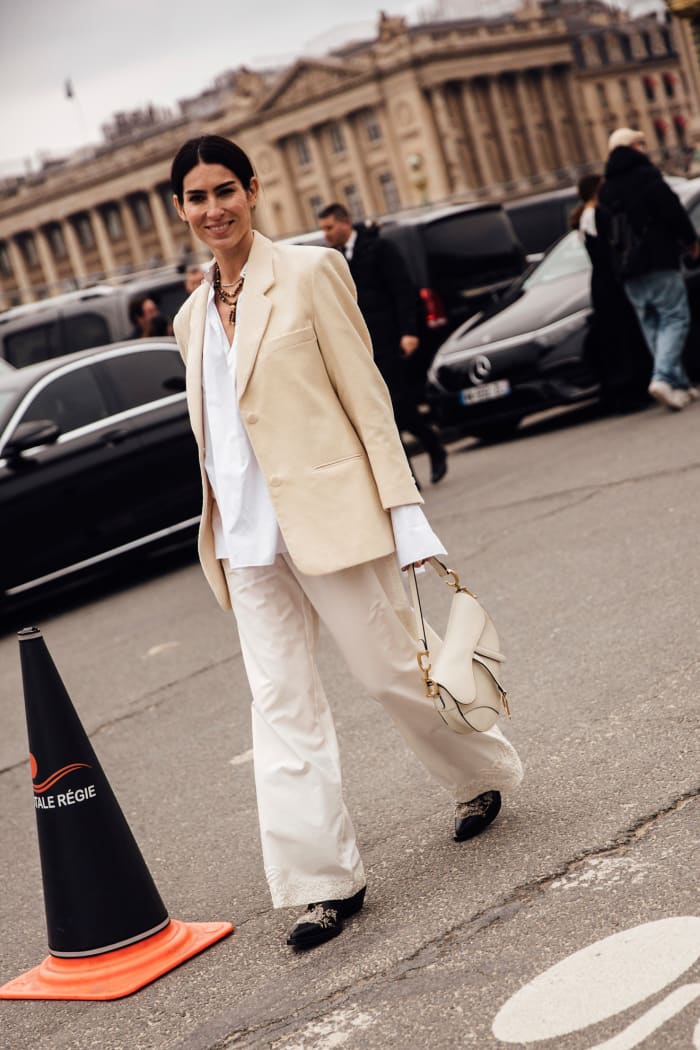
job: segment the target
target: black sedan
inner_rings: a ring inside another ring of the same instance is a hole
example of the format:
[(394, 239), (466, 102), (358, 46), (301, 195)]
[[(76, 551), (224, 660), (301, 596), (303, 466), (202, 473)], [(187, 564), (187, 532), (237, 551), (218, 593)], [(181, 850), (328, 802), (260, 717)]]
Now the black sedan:
[[(575, 404), (600, 395), (599, 379), (595, 369), (596, 350), (588, 341), (591, 315), (589, 257), (577, 231), (565, 235), (536, 266), (512, 285), (496, 306), (469, 319), (441, 345), (428, 372), (427, 397), (437, 421), (444, 426), (457, 426), (461, 433), (484, 437), (497, 437), (512, 434), (525, 416), (556, 406)], [(686, 359), (692, 378), (698, 375), (697, 347), (700, 324), (700, 271), (697, 267), (684, 272), (693, 318)], [(696, 229), (700, 229), (700, 179), (672, 183), (685, 205)]]
[(137, 550), (192, 541), (201, 509), (199, 468), (194, 440), (189, 426), (185, 397), (184, 367), (173, 339), (135, 341), (86, 351), (20, 369), (0, 371), (0, 516), (3, 541), (0, 547), (0, 606), (8, 606), (12, 599)]

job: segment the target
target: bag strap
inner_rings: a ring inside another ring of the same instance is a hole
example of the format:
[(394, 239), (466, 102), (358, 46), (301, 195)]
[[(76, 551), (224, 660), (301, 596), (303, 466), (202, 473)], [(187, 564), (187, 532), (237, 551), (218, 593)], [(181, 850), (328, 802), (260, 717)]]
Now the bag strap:
[[(429, 649), (427, 643), (427, 636), (416, 576), (415, 565), (411, 564), (408, 569), (408, 577), (409, 591), (415, 624), (415, 636), (419, 646), (417, 657), (418, 665), (423, 675), (426, 688), (426, 696), (431, 697), (437, 696), (438, 686), (430, 677), (431, 666)], [(449, 568), (436, 557), (432, 557), (426, 560), (447, 585), (455, 588), (456, 592), (465, 592), (476, 598), (466, 587), (460, 586), (459, 578), (456, 572)]]

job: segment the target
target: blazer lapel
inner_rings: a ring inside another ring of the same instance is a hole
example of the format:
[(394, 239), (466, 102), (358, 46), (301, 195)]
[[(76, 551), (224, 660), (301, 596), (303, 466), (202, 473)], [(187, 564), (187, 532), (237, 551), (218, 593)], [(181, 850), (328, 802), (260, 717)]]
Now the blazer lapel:
[(241, 314), (241, 324), (238, 332), (236, 372), (237, 388), (237, 396), (240, 401), (249, 380), (268, 320), (272, 304), (265, 294), (274, 283), (274, 271), (272, 259), (272, 243), (256, 231), (247, 264)]

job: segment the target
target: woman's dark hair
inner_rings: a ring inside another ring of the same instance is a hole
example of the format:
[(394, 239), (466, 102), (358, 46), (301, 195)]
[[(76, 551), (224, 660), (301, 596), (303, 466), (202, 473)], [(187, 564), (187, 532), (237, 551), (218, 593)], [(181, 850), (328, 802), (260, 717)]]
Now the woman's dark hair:
[(579, 196), (584, 203), (592, 199), (600, 187), (604, 177), (600, 173), (585, 174), (581, 177), (577, 185), (577, 191)]
[(173, 192), (181, 204), (183, 199), (183, 185), (186, 175), (200, 163), (219, 164), (233, 172), (247, 191), (250, 187), (250, 183), (255, 174), (251, 163), (246, 153), (234, 142), (217, 135), (205, 135), (186, 141), (176, 154), (171, 167), (171, 184)]

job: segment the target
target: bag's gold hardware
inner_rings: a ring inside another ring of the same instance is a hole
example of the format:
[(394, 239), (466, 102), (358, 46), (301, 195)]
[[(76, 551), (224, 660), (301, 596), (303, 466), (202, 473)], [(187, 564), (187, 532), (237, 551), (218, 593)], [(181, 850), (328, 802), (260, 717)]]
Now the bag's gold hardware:
[(438, 695), (438, 685), (430, 677), (431, 666), (430, 659), (430, 654), (428, 650), (423, 650), (418, 652), (417, 657), (417, 662), (422, 672), (427, 697), (432, 699)]
[(511, 719), (511, 714), (507, 692), (505, 690), (501, 690), (501, 699), (503, 707), (507, 716), (510, 721)]

